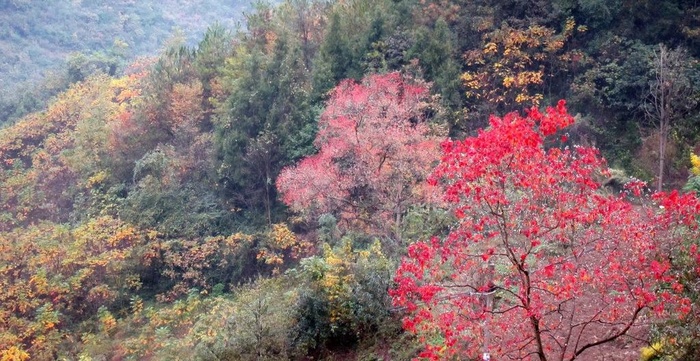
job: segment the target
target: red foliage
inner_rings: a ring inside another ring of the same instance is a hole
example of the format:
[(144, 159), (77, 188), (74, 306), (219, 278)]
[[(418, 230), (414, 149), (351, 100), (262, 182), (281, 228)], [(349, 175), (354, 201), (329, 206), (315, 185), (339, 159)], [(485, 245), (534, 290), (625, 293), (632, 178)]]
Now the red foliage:
[(622, 195), (613, 195), (600, 188), (598, 180), (607, 173), (606, 163), (593, 148), (544, 148), (545, 139), (573, 122), (562, 100), (556, 108), (550, 108), (543, 114), (534, 108), (524, 117), (512, 112), (503, 118), (491, 117), (490, 126), (475, 137), (443, 143), (444, 156), (431, 181), (446, 184), (445, 199), (454, 205), (458, 224), (446, 239), (413, 244), (397, 272), (396, 287), (392, 292), (395, 304), (406, 309), (405, 328), (428, 342), (420, 358), (479, 357), (487, 341), (493, 359), (530, 359), (549, 360), (602, 359), (612, 355), (620, 357), (619, 342), (634, 342), (625, 336), (644, 336), (644, 324), (652, 316), (681, 315), (689, 310), (689, 301), (680, 295), (683, 288), (672, 274), (670, 255), (683, 249), (684, 242), (698, 238), (695, 217), (700, 210), (700, 202), (692, 195), (662, 194), (640, 201), (638, 183)]
[(399, 238), (401, 217), (408, 207), (415, 204), (429, 201), (433, 187), (426, 185), (425, 181), (432, 166), (439, 160), (439, 144), (442, 139), (425, 121), (423, 113), (427, 105), (428, 89), (424, 84), (418, 84), (407, 81), (398, 73), (368, 76), (360, 85), (349, 80), (342, 83), (334, 90), (319, 123), (319, 132), (314, 143), (319, 150), (318, 154), (305, 158), (298, 165), (284, 169), (278, 178), (277, 185), (283, 201), (296, 211), (303, 212), (310, 216), (317, 216), (322, 213), (333, 213), (347, 224)]

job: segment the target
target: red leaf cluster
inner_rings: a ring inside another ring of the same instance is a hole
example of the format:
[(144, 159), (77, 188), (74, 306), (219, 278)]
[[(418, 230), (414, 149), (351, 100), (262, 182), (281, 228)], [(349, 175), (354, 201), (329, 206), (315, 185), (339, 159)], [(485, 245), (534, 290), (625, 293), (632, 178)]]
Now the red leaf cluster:
[(446, 185), (445, 199), (454, 206), (459, 223), (446, 239), (413, 244), (397, 272), (395, 289), (391, 291), (396, 306), (405, 307), (408, 313), (404, 322), (407, 329), (431, 340), (420, 357), (428, 359), (458, 357), (478, 358), (486, 346), (494, 359), (530, 359), (549, 360), (602, 359), (606, 355), (620, 354), (614, 343), (626, 336), (644, 336), (643, 318), (687, 313), (689, 301), (680, 294), (683, 288), (671, 272), (671, 255), (682, 250), (689, 240), (698, 239), (695, 217), (700, 210), (700, 203), (693, 195), (659, 194), (649, 199), (640, 199), (640, 186), (635, 183), (624, 194), (612, 194), (598, 185), (609, 170), (596, 149), (583, 147), (567, 148), (545, 148), (545, 140), (573, 122), (561, 100), (557, 106), (542, 112), (532, 108), (525, 117), (513, 112), (502, 118), (491, 117), (490, 127), (463, 141), (448, 141), (443, 144), (444, 157), (432, 176), (432, 183)]
[(369, 232), (398, 236), (402, 216), (409, 206), (430, 201), (435, 193), (425, 180), (439, 159), (439, 144), (442, 139), (427, 123), (424, 115), (429, 94), (427, 85), (406, 80), (398, 73), (368, 76), (359, 84), (347, 79), (334, 89), (319, 122), (319, 131), (315, 141), (319, 154), (305, 158), (296, 166), (284, 168), (277, 181), (277, 186), (282, 196), (282, 200), (294, 210), (311, 217), (326, 213), (334, 213), (345, 226), (351, 225)]

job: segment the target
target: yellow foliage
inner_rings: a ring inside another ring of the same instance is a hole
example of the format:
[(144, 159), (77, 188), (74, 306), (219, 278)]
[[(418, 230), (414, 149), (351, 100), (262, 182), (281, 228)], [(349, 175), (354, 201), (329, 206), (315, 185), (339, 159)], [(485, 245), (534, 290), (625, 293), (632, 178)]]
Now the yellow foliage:
[(274, 224), (272, 228), (271, 236), (272, 240), (276, 247), (284, 249), (289, 248), (296, 244), (297, 240), (298, 240), (295, 234), (289, 230), (285, 224)]
[(564, 33), (566, 34), (570, 34), (574, 29), (576, 24), (574, 19), (573, 17), (569, 17), (566, 21), (564, 28)]
[(691, 164), (692, 166), (690, 170), (692, 174), (696, 175), (696, 176), (700, 175), (700, 158), (697, 154), (691, 153), (690, 158)]
[(335, 323), (346, 317), (347, 308), (343, 304), (343, 300), (348, 297), (348, 284), (353, 278), (352, 273), (348, 273), (348, 269), (354, 258), (350, 244), (347, 241), (340, 252), (335, 252), (328, 244), (324, 245), (324, 261), (329, 266), (323, 277), (320, 281), (321, 285), (326, 292), (329, 301), (331, 305), (329, 316), (331, 323)]
[(136, 296), (134, 297), (133, 297), (131, 301), (131, 306), (130, 304), (132, 314), (136, 315), (141, 313), (144, 309), (144, 305), (143, 301), (140, 297)]
[(508, 76), (504, 78), (503, 79), (503, 86), (507, 88), (510, 88), (515, 82), (515, 78), (511, 77), (513, 76)]
[(323, 262), (325, 266), (323, 273), (318, 281), (320, 286), (324, 291), (330, 306), (329, 311), (329, 317), (332, 324), (341, 322), (352, 317), (351, 313), (352, 311), (348, 306), (348, 300), (353, 297), (353, 291), (356, 280), (355, 273), (358, 266), (373, 261), (386, 260), (381, 250), (381, 245), (377, 240), (368, 250), (353, 250), (351, 240), (346, 240), (341, 247), (333, 249), (329, 244), (324, 244), (323, 249)]
[(24, 361), (29, 359), (29, 354), (16, 346), (13, 346), (5, 350), (0, 351), (0, 361)]
[(47, 292), (49, 288), (48, 280), (47, 280), (45, 272), (39, 272), (39, 273), (32, 275), (29, 280), (30, 285), (32, 285), (35, 290), (35, 293), (40, 294), (48, 293)]
[[(0, 235), (0, 251), (5, 255), (0, 255), (0, 287), (4, 290), (0, 295), (0, 318), (16, 337), (10, 339), (0, 330), (0, 350), (4, 350), (2, 356), (6, 359), (17, 359), (18, 350), (8, 348), (13, 345), (24, 345), (31, 350), (32, 356), (40, 359), (57, 347), (57, 343), (67, 332), (59, 316), (63, 313), (85, 313), (88, 309), (113, 301), (128, 281), (123, 272), (128, 263), (123, 260), (138, 258), (138, 251), (134, 246), (143, 243), (143, 237), (134, 233), (132, 228), (118, 220), (108, 217), (100, 217), (89, 221), (74, 229), (67, 226), (46, 223)], [(117, 324), (113, 316), (100, 313), (99, 325), (108, 331)], [(13, 242), (2, 243), (5, 237)]]
[(110, 87), (112, 91), (115, 95), (114, 100), (119, 104), (131, 101), (131, 100), (140, 96), (141, 95), (141, 91), (139, 82), (140, 76), (139, 74), (132, 74), (132, 75), (123, 77), (116, 79), (112, 79), (110, 83)]
[(666, 343), (662, 340), (656, 342), (649, 346), (642, 348), (640, 352), (640, 361), (651, 361), (659, 357)]
[(496, 53), (497, 51), (497, 46), (495, 43), (491, 42), (489, 44), (488, 42), (484, 48), (484, 52), (485, 54)]
[(89, 177), (87, 181), (87, 187), (90, 188), (100, 185), (106, 180), (108, 176), (107, 174), (108, 173), (103, 170), (101, 170), (93, 175), (93, 176)]
[[(547, 69), (553, 62), (566, 62), (574, 58), (566, 55), (563, 50), (566, 42), (577, 28), (574, 19), (569, 17), (560, 34), (544, 26), (532, 26), (526, 29), (516, 29), (506, 25), (490, 33), (484, 35), (484, 45), (482, 49), (469, 51), (464, 55), (468, 66), (474, 68), (460, 77), (467, 89), (467, 98), (486, 100), (497, 105), (532, 105), (537, 106), (543, 97), (541, 86), (548, 75)], [(579, 31), (586, 30), (579, 27)]]
[(139, 276), (135, 274), (131, 274), (127, 276), (126, 275), (125, 282), (127, 287), (132, 290), (140, 290), (143, 285)]
[(290, 230), (286, 224), (274, 224), (267, 237), (266, 245), (261, 248), (256, 256), (257, 260), (262, 260), (265, 264), (278, 266), (284, 263), (285, 254), (289, 253), (290, 257), (296, 258), (312, 246), (306, 241), (300, 239)]
[(105, 310), (99, 317), (101, 328), (103, 332), (108, 333), (114, 329), (117, 326), (117, 322), (113, 315), (110, 312)]
[(467, 88), (476, 89), (480, 88), (480, 82), (476, 75), (475, 74), (468, 72), (464, 72), (466, 73), (462, 74), (461, 78)]

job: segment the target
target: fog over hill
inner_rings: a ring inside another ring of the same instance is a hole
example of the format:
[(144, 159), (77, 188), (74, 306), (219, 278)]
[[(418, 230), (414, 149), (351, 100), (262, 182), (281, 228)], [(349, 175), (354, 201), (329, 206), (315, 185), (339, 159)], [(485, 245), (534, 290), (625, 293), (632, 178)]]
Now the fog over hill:
[[(90, 1), (72, 0), (45, 1), (27, 0), (0, 0), (0, 96), (0, 108), (7, 103), (14, 102), (27, 92), (38, 93), (61, 87), (57, 78), (66, 71), (65, 62), (71, 60), (78, 66), (87, 59), (97, 60), (103, 63), (123, 63), (138, 56), (156, 55), (167, 42), (177, 38), (192, 44), (196, 43), (211, 24), (218, 23), (229, 29), (234, 29), (243, 17), (243, 13), (252, 11), (251, 1), (247, 0), (205, 0), (201, 1), (171, 0), (158, 1), (150, 0)], [(32, 104), (24, 104), (28, 108), (33, 108)], [(35, 93), (33, 98), (43, 98)]]

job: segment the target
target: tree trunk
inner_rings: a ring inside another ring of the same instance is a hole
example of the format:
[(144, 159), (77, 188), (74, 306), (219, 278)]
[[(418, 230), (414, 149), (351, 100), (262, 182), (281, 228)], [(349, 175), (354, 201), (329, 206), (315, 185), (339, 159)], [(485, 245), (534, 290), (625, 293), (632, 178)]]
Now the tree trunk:
[(666, 147), (667, 139), (668, 135), (666, 134), (665, 125), (662, 120), (660, 128), (659, 135), (659, 163), (658, 176), (657, 191), (660, 192), (663, 190), (663, 181)]

